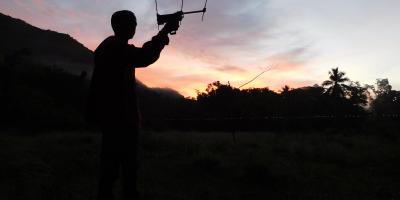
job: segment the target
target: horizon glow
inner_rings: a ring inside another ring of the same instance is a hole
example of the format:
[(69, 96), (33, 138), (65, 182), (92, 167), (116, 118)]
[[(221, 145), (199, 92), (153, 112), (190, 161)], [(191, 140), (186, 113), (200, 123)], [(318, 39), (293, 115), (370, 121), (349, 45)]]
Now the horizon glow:
[[(352, 81), (359, 81), (363, 84), (375, 84), (376, 78), (387, 78), (394, 89), (400, 89), (400, 68), (396, 66), (399, 60), (400, 44), (400, 12), (400, 1), (392, 0), (375, 1), (371, 0), (355, 0), (350, 2), (342, 0), (330, 1), (263, 0), (257, 1), (223, 0), (214, 1), (210, 0), (207, 6), (207, 12), (202, 23), (200, 15), (186, 15), (176, 36), (170, 36), (170, 45), (166, 46), (158, 61), (147, 68), (137, 70), (137, 78), (150, 87), (168, 87), (176, 90), (185, 96), (195, 97), (197, 90), (203, 91), (209, 82), (218, 81), (238, 87), (269, 67), (273, 68), (245, 87), (268, 87), (277, 91), (286, 84), (293, 88), (321, 83), (328, 78), (328, 71), (334, 67), (339, 67)], [(133, 10), (138, 20), (137, 32), (131, 43), (140, 46), (157, 33), (156, 16), (154, 1), (139, 0), (135, 1), (117, 0), (111, 2), (103, 0), (23, 0), (2, 0), (0, 4), (0, 12), (25, 21), (40, 28), (69, 34), (90, 49), (94, 50), (100, 42), (112, 33), (110, 18), (113, 12), (123, 9)], [(159, 10), (161, 14), (170, 13), (180, 10), (180, 0), (159, 0)], [(203, 8), (204, 0), (184, 1), (184, 10), (195, 10)]]

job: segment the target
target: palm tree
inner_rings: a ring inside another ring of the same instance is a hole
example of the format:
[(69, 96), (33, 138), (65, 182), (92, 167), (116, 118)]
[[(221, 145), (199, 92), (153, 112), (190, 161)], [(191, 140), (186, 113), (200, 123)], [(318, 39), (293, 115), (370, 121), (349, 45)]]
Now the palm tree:
[(345, 84), (350, 80), (346, 77), (345, 76), (345, 72), (342, 72), (337, 69), (339, 68), (332, 68), (330, 72), (329, 70), (329, 80), (324, 81), (322, 84), (325, 87), (327, 87), (326, 93), (333, 96), (338, 97), (344, 97), (345, 95), (345, 91), (348, 87), (349, 86)]

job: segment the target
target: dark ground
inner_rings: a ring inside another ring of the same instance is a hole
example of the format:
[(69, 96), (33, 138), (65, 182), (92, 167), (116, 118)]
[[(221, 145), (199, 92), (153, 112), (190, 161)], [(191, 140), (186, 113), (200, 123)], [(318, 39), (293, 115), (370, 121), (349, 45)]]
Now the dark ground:
[[(232, 134), (227, 132), (145, 132), (141, 133), (140, 155), (139, 188), (141, 199), (150, 200), (187, 200), (258, 199), (400, 199), (400, 140), (397, 133), (368, 135), (356, 132), (348, 133), (329, 131), (300, 133), (243, 132), (237, 133), (237, 144), (233, 143)], [(99, 133), (77, 132), (54, 132), (42, 134), (1, 133), (0, 138), (0, 199), (11, 200), (17, 199), (44, 200), (51, 199), (64, 200), (95, 199), (99, 144)], [(115, 192), (121, 191), (119, 185)]]

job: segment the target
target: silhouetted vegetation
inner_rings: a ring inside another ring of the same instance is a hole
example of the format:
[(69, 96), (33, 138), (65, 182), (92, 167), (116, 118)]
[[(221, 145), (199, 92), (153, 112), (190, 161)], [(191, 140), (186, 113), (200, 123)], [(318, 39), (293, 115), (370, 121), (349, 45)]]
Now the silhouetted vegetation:
[(371, 104), (371, 108), (374, 113), (378, 115), (399, 115), (400, 113), (400, 91), (392, 90), (392, 86), (389, 83), (388, 79), (378, 79), (376, 85), (377, 85), (375, 90), (374, 91), (376, 96), (374, 100), (373, 100)]
[[(297, 88), (291, 88), (285, 85), (280, 92), (273, 91), (268, 88), (253, 88), (240, 90), (231, 86), (230, 84), (223, 84), (217, 81), (208, 85), (205, 92), (199, 92), (197, 96), (197, 102), (202, 109), (204, 116), (211, 117), (271, 117), (275, 116), (282, 117), (288, 117), (299, 116), (306, 117), (325, 116), (342, 117), (348, 115), (385, 114), (399, 114), (400, 110), (398, 106), (399, 104), (399, 92), (391, 89), (387, 79), (378, 79), (376, 86), (366, 85), (362, 86), (359, 82), (350, 81), (338, 68), (334, 68), (329, 73), (329, 80), (323, 81), (322, 86), (316, 85)], [(370, 102), (371, 108), (369, 106)]]
[[(400, 154), (399, 137), (389, 139), (376, 135), (366, 135), (360, 131), (350, 134), (330, 134), (330, 131), (304, 132), (290, 134), (265, 132), (237, 132), (238, 144), (233, 144), (230, 132), (214, 132), (210, 133), (188, 132), (145, 132), (140, 133), (138, 185), (140, 199), (147, 200), (167, 199), (208, 200), (230, 199), (235, 200), (286, 199), (349, 199), (382, 200), (399, 199), (399, 182)], [(68, 200), (95, 199), (100, 141), (99, 135), (85, 132), (54, 132), (40, 136), (21, 136), (17, 134), (0, 134), (0, 199), (15, 200), (29, 199), (34, 200), (45, 200), (49, 199)], [(122, 188), (118, 184), (116, 191), (118, 197), (122, 196)]]
[[(217, 81), (208, 84), (204, 91), (199, 91), (196, 98), (185, 98), (174, 90), (162, 88), (149, 88), (138, 81), (137, 87), (141, 115), (143, 119), (144, 130), (139, 133), (139, 168), (138, 189), (141, 199), (256, 199), (399, 199), (400, 178), (399, 174), (400, 162), (399, 130), (400, 100), (400, 91), (393, 90), (387, 78), (377, 80), (376, 85), (366, 85), (353, 81), (337, 68), (332, 68), (323, 84), (296, 88), (286, 85), (279, 91), (272, 91), (269, 87), (241, 89)], [(0, 24), (3, 28), (0, 37), (15, 35), (14, 39), (0, 43), (0, 199), (69, 199), (95, 199), (96, 187), (99, 171), (98, 167), (100, 142), (98, 131), (88, 130), (85, 122), (86, 100), (91, 70), (79, 64), (91, 64), (92, 53), (67, 35), (37, 29), (21, 21), (0, 14)], [(155, 132), (148, 129), (162, 130), (175, 129), (191, 130), (194, 132)], [(121, 197), (121, 185), (117, 185), (116, 192)], [(61, 59), (63, 66), (55, 64), (54, 60)], [(53, 53), (54, 48), (62, 50)], [(205, 130), (212, 133), (198, 132)]]
[[(229, 84), (224, 84), (218, 81), (209, 84), (204, 92), (198, 92), (196, 99), (185, 98), (173, 90), (150, 88), (139, 82), (137, 87), (141, 114), (146, 128), (163, 129), (164, 124), (168, 123), (170, 128), (179, 128), (180, 125), (184, 126), (181, 120), (198, 120), (194, 122), (185, 123), (193, 129), (202, 129), (199, 124), (205, 119), (225, 120), (230, 119), (235, 119), (237, 124), (243, 123), (243, 127), (236, 129), (257, 130), (256, 126), (277, 127), (276, 123), (280, 118), (280, 127), (291, 124), (308, 123), (314, 128), (317, 124), (321, 127), (328, 126), (333, 119), (351, 116), (359, 118), (374, 117), (393, 117), (397, 119), (400, 112), (400, 92), (392, 89), (388, 79), (378, 79), (375, 86), (365, 85), (351, 81), (338, 68), (334, 68), (329, 74), (329, 79), (322, 84), (297, 88), (291, 88), (286, 85), (278, 92), (265, 88), (238, 89)], [(30, 61), (28, 48), (10, 54), (1, 56), (1, 115), (2, 128), (43, 129), (75, 129), (85, 127), (85, 102), (89, 82), (85, 70), (79, 76), (68, 73), (56, 66), (43, 66)], [(223, 122), (212, 122), (208, 126), (210, 131), (226, 125), (232, 121)], [(253, 121), (260, 120), (270, 119), (268, 121)], [(292, 126), (295, 130), (298, 126)]]
[(4, 62), (0, 64), (1, 76), (1, 101), (0, 105), (2, 111), (0, 115), (1, 122), (2, 127), (15, 127), (29, 130), (32, 129), (44, 129), (63, 128), (70, 129), (82, 127), (84, 122), (82, 117), (84, 100), (88, 83), (85, 76), (85, 72), (82, 72), (82, 76), (78, 76), (67, 73), (56, 66), (43, 66), (31, 63), (25, 56), (26, 51), (19, 51), (11, 55), (6, 56)]
[[(158, 88), (149, 88), (139, 82), (138, 87), (139, 106), (145, 127), (150, 128), (162, 128), (162, 124), (169, 124), (175, 127), (185, 125), (195, 129), (200, 129), (210, 122), (208, 119), (226, 120), (222, 123), (218, 122), (220, 127), (232, 122), (225, 119), (242, 119), (234, 123), (239, 124), (253, 119), (253, 124), (247, 124), (245, 129), (256, 126), (271, 126), (276, 122), (282, 125), (299, 122), (286, 122), (278, 119), (305, 119), (322, 117), (328, 123), (333, 120), (328, 118), (341, 118), (351, 116), (360, 118), (371, 117), (397, 117), (400, 113), (400, 92), (392, 89), (388, 79), (378, 79), (376, 85), (363, 85), (357, 81), (353, 81), (337, 68), (333, 68), (329, 73), (326, 80), (322, 84), (297, 88), (292, 88), (286, 85), (279, 91), (274, 91), (268, 88), (258, 88), (240, 89), (218, 81), (208, 84), (205, 91), (199, 91), (196, 98), (185, 98), (172, 89)], [(0, 24), (5, 28), (2, 34), (14, 36), (3, 40), (0, 46), (0, 86), (1, 128), (44, 129), (73, 129), (85, 127), (84, 119), (85, 103), (90, 76), (91, 76), (92, 52), (67, 35), (39, 29), (19, 20), (0, 14)], [(276, 121), (254, 121), (256, 120), (274, 119)], [(208, 125), (211, 131), (216, 125)], [(318, 124), (314, 121), (309, 120), (309, 124)], [(193, 125), (189, 120), (198, 120)], [(317, 123), (322, 127), (327, 123)]]
[[(35, 63), (30, 60), (30, 51), (27, 49), (22, 49), (11, 54), (0, 57), (0, 74), (1, 78), (0, 87), (0, 107), (2, 111), (0, 114), (0, 125), (2, 129), (44, 130), (59, 129), (80, 129), (85, 127), (86, 100), (89, 86), (88, 76), (86, 71), (82, 71), (80, 75), (75, 75), (67, 72), (56, 65), (50, 66)], [(181, 117), (189, 115), (191, 113), (185, 113), (173, 112), (176, 110), (188, 110), (186, 105), (189, 100), (185, 99), (178, 93), (172, 90), (162, 89), (151, 89), (140, 83), (138, 85), (138, 94), (141, 100), (140, 106), (144, 117), (154, 118), (161, 117)], [(164, 104), (159, 104), (160, 100)]]

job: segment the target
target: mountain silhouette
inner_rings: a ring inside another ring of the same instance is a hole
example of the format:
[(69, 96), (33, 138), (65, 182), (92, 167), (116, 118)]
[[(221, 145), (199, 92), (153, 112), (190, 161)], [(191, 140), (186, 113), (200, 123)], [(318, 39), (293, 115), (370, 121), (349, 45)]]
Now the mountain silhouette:
[(151, 87), (146, 86), (145, 84), (138, 80), (136, 80), (137, 90), (138, 93), (142, 93), (146, 91), (152, 91), (150, 92), (154, 95), (152, 96), (157, 96), (162, 97), (174, 99), (183, 99), (184, 97), (184, 96), (180, 94), (180, 93), (173, 89), (169, 88)]
[[(93, 70), (93, 52), (68, 34), (55, 32), (50, 30), (44, 30), (37, 27), (33, 26), (22, 20), (0, 13), (0, 55), (9, 55), (21, 50), (27, 50), (29, 53), (29, 59), (34, 62), (47, 66), (55, 66), (64, 70), (69, 73), (76, 75), (80, 75), (84, 70), (90, 77)], [(137, 85), (139, 92), (151, 90), (154, 96), (160, 95), (159, 96), (175, 98), (183, 98), (183, 96), (173, 89), (167, 88), (150, 88), (141, 82), (139, 80)]]
[(0, 53), (6, 55), (23, 49), (28, 51), (30, 59), (34, 62), (50, 66), (55, 65), (63, 69), (68, 72), (79, 75), (83, 70), (91, 74), (93, 63), (93, 52), (67, 34), (59, 33), (54, 31), (41, 29), (33, 26), (20, 19), (16, 19), (0, 13)]

